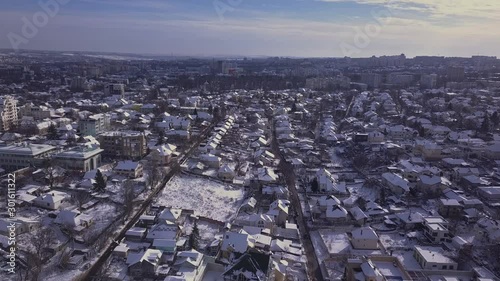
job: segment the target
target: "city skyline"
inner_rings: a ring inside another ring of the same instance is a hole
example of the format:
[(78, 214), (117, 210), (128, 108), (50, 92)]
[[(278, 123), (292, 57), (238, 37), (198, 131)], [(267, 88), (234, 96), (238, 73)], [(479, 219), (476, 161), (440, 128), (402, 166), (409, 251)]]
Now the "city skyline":
[[(377, 0), (357, 0), (349, 1), (331, 0), (303, 1), (219, 0), (202, 2), (196, 1), (167, 1), (153, 0), (137, 2), (133, 1), (99, 0), (59, 0), (58, 11), (49, 17), (47, 23), (39, 27), (32, 39), (23, 35), (24, 18), (32, 22), (34, 14), (45, 11), (37, 1), (23, 0), (1, 3), (1, 32), (0, 48), (13, 48), (12, 39), (14, 34), (25, 39), (16, 46), (20, 49), (102, 52), (189, 56), (277, 56), (304, 57), (368, 57), (374, 55), (394, 55), (404, 53), (410, 57), (421, 55), (463, 56), (480, 55), (500, 55), (495, 47), (500, 41), (494, 34), (499, 20), (493, 16), (500, 10), (500, 3), (493, 1), (448, 1), (410, 0), (389, 1)], [(40, 3), (47, 3), (56, 1), (47, 0)]]

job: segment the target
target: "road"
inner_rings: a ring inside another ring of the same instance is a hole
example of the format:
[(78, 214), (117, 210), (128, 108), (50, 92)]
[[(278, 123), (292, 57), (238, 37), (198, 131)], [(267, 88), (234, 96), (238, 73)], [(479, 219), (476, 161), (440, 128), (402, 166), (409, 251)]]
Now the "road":
[(279, 169), (284, 176), (289, 191), (291, 204), (294, 210), (297, 215), (296, 220), (302, 238), (302, 242), (307, 260), (307, 269), (310, 280), (317, 281), (322, 281), (324, 280), (319, 266), (317, 257), (312, 243), (309, 237), (309, 230), (307, 224), (307, 220), (303, 215), (299, 197), (296, 187), (296, 177), (291, 163), (287, 162), (283, 154), (280, 152), (275, 132), (275, 123), (273, 118), (268, 118), (272, 123), (272, 148), (275, 155), (279, 155), (280, 159)]
[[(132, 217), (129, 221), (115, 237), (113, 237), (112, 241), (121, 241), (124, 237), (126, 232), (132, 227), (151, 204), (158, 194), (163, 190), (165, 186), (180, 170), (180, 165), (191, 156), (191, 155), (208, 136), (217, 122), (214, 122), (201, 133), (196, 142), (191, 145), (178, 160), (178, 162), (172, 164), (169, 170), (161, 182), (160, 187), (155, 189), (150, 195), (142, 204), (137, 212)], [(115, 243), (111, 243), (102, 253), (98, 259), (87, 271), (82, 277), (81, 280), (99, 280), (99, 274), (102, 268), (102, 265), (108, 260), (117, 244)]]

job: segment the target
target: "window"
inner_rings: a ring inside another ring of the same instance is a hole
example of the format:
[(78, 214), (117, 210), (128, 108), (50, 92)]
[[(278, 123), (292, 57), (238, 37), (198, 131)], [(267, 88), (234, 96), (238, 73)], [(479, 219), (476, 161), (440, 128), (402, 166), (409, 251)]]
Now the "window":
[(452, 266), (451, 264), (449, 267), (450, 270), (453, 270), (454, 268), (453, 264)]
[(448, 266), (444, 265), (443, 264), (442, 269), (447, 269), (447, 267)]

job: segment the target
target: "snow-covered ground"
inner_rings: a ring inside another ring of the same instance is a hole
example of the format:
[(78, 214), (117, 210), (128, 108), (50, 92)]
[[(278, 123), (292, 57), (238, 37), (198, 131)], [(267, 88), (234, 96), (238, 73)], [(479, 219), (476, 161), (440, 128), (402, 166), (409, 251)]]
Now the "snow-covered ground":
[(157, 204), (170, 207), (194, 210), (195, 214), (224, 222), (229, 220), (235, 216), (244, 196), (244, 192), (242, 189), (233, 187), (229, 185), (221, 183), (204, 178), (192, 176), (181, 175), (173, 178), (158, 197), (156, 201)]
[[(218, 236), (220, 237), (222, 234), (219, 229), (218, 225), (204, 221), (199, 220), (197, 224), (199, 229), (200, 239), (199, 243), (201, 248), (203, 248), (208, 244), (214, 241), (215, 237)], [(195, 222), (188, 220), (184, 223), (184, 228), (185, 234), (191, 234), (192, 228)]]

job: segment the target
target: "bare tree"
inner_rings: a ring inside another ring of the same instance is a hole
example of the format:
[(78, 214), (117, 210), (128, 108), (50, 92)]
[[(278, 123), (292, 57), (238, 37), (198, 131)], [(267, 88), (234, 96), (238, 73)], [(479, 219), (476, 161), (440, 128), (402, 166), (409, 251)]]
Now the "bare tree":
[(163, 170), (159, 163), (159, 159), (153, 155), (152, 154), (150, 158), (149, 158), (144, 166), (144, 171), (146, 175), (146, 180), (147, 186), (148, 186), (152, 189), (156, 187), (156, 186), (160, 181), (163, 176)]
[(63, 175), (59, 174), (60, 173), (62, 168), (58, 167), (55, 162), (52, 158), (45, 160), (42, 166), (43, 167), (42, 169), (45, 175), (45, 177), (48, 182), (50, 188), (52, 189), (55, 184), (60, 181)]
[(75, 203), (78, 207), (78, 209), (81, 213), (82, 209), (82, 206), (88, 202), (89, 202), (91, 198), (90, 194), (86, 191), (78, 191), (73, 195), (73, 199)]
[(23, 253), (26, 263), (26, 267), (22, 268), (18, 267), (18, 272), (19, 280), (24, 281), (37, 281), (41, 272), (43, 264), (42, 260), (41, 260), (36, 252), (32, 251), (23, 251)]
[(40, 261), (44, 261), (46, 254), (46, 249), (49, 248), (54, 241), (55, 239), (55, 235), (54, 231), (50, 228), (48, 227), (47, 227), (39, 229), (32, 237), (31, 242), (35, 253)]
[(63, 269), (67, 269), (68, 267), (71, 256), (71, 251), (70, 251), (66, 248), (64, 248), (61, 252), (61, 253), (58, 260), (58, 266)]
[(123, 199), (124, 217), (124, 221), (126, 221), (129, 217), (132, 212), (134, 207), (134, 203), (133, 202), (135, 198), (134, 187), (134, 183), (131, 181), (126, 181), (123, 185)]

